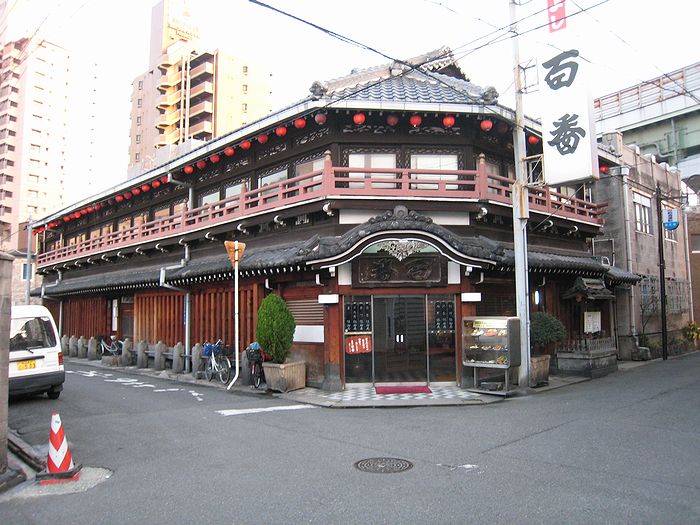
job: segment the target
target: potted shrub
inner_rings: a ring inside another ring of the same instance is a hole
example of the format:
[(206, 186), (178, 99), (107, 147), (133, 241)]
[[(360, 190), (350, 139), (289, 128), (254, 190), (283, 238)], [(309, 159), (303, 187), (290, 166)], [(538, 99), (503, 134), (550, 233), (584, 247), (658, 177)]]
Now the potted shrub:
[(262, 302), (259, 309), (256, 330), (257, 339), (265, 352), (270, 356), (271, 360), (263, 363), (265, 378), (268, 388), (283, 392), (305, 387), (305, 365), (304, 361), (287, 362), (296, 326), (294, 319), (284, 300), (276, 295), (270, 294)]
[(531, 315), (530, 324), (530, 343), (532, 351), (530, 361), (530, 386), (532, 387), (548, 383), (549, 369), (551, 355), (547, 350), (547, 346), (564, 340), (566, 336), (566, 331), (562, 323), (556, 318), (550, 314), (545, 312), (535, 312)]

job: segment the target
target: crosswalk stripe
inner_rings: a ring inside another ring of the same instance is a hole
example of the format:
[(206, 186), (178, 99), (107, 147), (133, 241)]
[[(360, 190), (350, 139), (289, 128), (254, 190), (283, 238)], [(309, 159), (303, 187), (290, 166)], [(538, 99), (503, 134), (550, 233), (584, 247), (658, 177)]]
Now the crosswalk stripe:
[(240, 409), (235, 409), (219, 410), (215, 412), (224, 416), (251, 414), (265, 412), (284, 411), (305, 409), (312, 408), (319, 408), (311, 405), (287, 405), (285, 406), (278, 406), (262, 408)]

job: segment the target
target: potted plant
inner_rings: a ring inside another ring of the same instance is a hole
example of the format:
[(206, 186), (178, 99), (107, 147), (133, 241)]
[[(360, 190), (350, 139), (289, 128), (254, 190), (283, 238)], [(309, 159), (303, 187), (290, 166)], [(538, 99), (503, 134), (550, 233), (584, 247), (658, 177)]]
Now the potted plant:
[(531, 315), (530, 324), (530, 342), (532, 350), (530, 361), (530, 386), (532, 387), (548, 383), (550, 359), (551, 355), (547, 350), (548, 346), (561, 341), (566, 338), (566, 331), (563, 325), (557, 318), (546, 312), (535, 312)]
[(305, 387), (305, 361), (287, 362), (296, 326), (294, 319), (285, 301), (276, 295), (270, 294), (262, 302), (259, 309), (256, 330), (257, 339), (265, 352), (270, 356), (271, 360), (263, 363), (265, 378), (268, 388), (283, 392)]

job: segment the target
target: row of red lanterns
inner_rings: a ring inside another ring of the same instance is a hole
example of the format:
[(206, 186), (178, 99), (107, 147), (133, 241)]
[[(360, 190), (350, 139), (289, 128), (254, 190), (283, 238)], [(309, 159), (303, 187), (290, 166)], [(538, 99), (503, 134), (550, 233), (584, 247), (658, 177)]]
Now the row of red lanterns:
[[(480, 129), (484, 132), (488, 133), (492, 130), (494, 126), (494, 122), (489, 118), (480, 120)], [(497, 125), (497, 131), (500, 133), (505, 133), (510, 130), (510, 126), (506, 123), (500, 120)], [(531, 134), (527, 134), (527, 142), (531, 145), (535, 145), (539, 144), (540, 140), (538, 136)]]
[(146, 193), (161, 186), (169, 182), (168, 176), (164, 175), (159, 178), (135, 187), (121, 194), (116, 195), (100, 202), (95, 203), (80, 210), (77, 210), (64, 216), (59, 220), (53, 221), (47, 224), (46, 227), (42, 227), (35, 230), (35, 233), (40, 233), (44, 231), (48, 228), (53, 228), (59, 226), (62, 222), (67, 223), (74, 219), (78, 219), (89, 214), (108, 206), (128, 200), (142, 193)]
[[(443, 126), (447, 128), (453, 127), (457, 119), (452, 115), (445, 115), (442, 120)], [(414, 127), (419, 127), (422, 123), (423, 117), (418, 114), (414, 114), (409, 117), (409, 123)], [(353, 122), (357, 125), (362, 125), (366, 120), (366, 115), (362, 112), (356, 112), (353, 116)], [(386, 116), (386, 124), (392, 127), (397, 125), (399, 122), (399, 117), (393, 113)]]

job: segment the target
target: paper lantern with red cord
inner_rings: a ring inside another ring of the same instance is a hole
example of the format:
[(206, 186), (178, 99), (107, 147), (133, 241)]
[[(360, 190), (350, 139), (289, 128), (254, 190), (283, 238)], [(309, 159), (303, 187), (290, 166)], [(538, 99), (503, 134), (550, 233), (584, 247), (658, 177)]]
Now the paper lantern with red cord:
[(295, 119), (293, 125), (294, 123), (295, 128), (300, 129), (304, 128), (306, 125), (306, 120), (303, 118), (298, 118), (296, 119)]
[(493, 125), (493, 121), (489, 119), (485, 119), (480, 122), (480, 129), (485, 132), (488, 132), (492, 129)]
[(322, 125), (326, 123), (327, 119), (327, 115), (324, 113), (317, 113), (314, 117), (315, 122), (319, 125)]
[(365, 122), (366, 118), (365, 114), (361, 112), (360, 112), (353, 114), (353, 122), (357, 125), (361, 125)]
[(409, 120), (411, 126), (416, 127), (420, 126), (422, 122), (422, 118), (421, 116), (416, 114), (417, 115), (412, 115)]
[(194, 169), (191, 165), (187, 165), (183, 168), (183, 172), (188, 175), (193, 173)]
[(399, 117), (398, 116), (394, 114), (390, 114), (389, 116), (388, 114), (386, 121), (388, 125), (393, 127), (397, 125), (399, 121)]
[(243, 140), (240, 145), (241, 149), (245, 150), (249, 150), (251, 148), (252, 144), (249, 140)]
[(223, 154), (229, 157), (234, 155), (235, 151), (236, 150), (232, 147), (226, 147)]
[(275, 129), (275, 134), (279, 137), (284, 137), (287, 133), (287, 128), (284, 126), (280, 126)]

